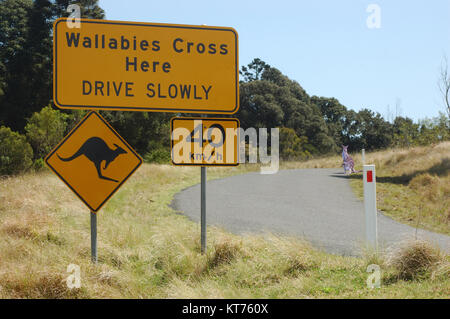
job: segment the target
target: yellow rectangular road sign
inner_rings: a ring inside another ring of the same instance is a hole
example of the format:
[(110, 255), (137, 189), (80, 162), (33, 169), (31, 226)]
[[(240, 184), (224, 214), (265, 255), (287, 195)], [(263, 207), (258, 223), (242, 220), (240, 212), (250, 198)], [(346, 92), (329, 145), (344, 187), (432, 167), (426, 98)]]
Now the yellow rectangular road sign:
[(232, 118), (213, 118), (177, 117), (171, 119), (171, 150), (172, 164), (177, 165), (221, 166), (235, 166), (239, 165), (239, 149), (238, 145), (239, 139), (239, 120)]
[(46, 156), (45, 161), (48, 167), (94, 212), (98, 211), (102, 206), (136, 170), (143, 162), (141, 158), (113, 128), (96, 112), (91, 112)]
[(55, 21), (53, 30), (54, 44), (54, 84), (53, 88), (54, 102), (60, 108), (79, 109), (93, 108), (111, 110), (234, 114), (239, 108), (238, 51), (238, 34), (233, 28), (223, 27), (127, 22), (103, 20), (81, 19), (80, 28), (70, 28), (65, 17)]

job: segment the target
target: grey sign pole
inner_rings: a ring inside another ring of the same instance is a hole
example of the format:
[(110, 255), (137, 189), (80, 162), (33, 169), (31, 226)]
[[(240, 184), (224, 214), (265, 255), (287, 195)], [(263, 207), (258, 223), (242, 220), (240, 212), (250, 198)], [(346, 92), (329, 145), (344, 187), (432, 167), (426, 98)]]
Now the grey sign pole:
[(206, 173), (206, 167), (201, 167), (201, 253), (204, 254), (206, 253)]
[(97, 257), (97, 217), (96, 213), (91, 211), (90, 215), (91, 229), (91, 259), (93, 263), (97, 263), (98, 258)]

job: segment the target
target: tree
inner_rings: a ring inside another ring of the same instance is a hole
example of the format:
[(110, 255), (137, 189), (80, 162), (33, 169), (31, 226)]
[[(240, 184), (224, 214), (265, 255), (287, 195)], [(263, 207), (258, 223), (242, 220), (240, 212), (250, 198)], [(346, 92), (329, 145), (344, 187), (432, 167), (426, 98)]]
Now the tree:
[(357, 113), (356, 122), (358, 128), (356, 144), (358, 148), (364, 148), (368, 150), (380, 149), (385, 148), (391, 145), (393, 135), (392, 130), (391, 124), (383, 119), (383, 118), (379, 113), (375, 113), (368, 109), (363, 109)]
[(361, 135), (358, 118), (358, 113), (352, 110), (347, 110), (344, 118), (343, 119), (343, 126), (341, 134), (341, 140), (343, 145), (349, 145), (351, 149), (361, 149)]
[(329, 136), (333, 138), (334, 142), (338, 147), (342, 144), (344, 139), (343, 136), (344, 127), (346, 120), (347, 110), (345, 106), (341, 105), (337, 99), (333, 98), (329, 98), (313, 96), (311, 100), (319, 109), (327, 126)]
[(144, 154), (157, 148), (164, 148), (168, 150), (170, 146), (170, 124), (169, 122), (172, 115), (168, 113), (138, 112), (118, 112), (102, 111), (101, 113), (105, 118), (129, 144), (133, 146), (140, 154)]
[(271, 67), (263, 61), (259, 59), (255, 59), (248, 66), (242, 68), (242, 73), (247, 72), (245, 80), (240, 83), (240, 109), (237, 115), (243, 128), (253, 127), (258, 128), (284, 127), (293, 129), (298, 137), (306, 137), (308, 141), (307, 147), (313, 153), (326, 153), (336, 149), (336, 144), (329, 135), (326, 124), (318, 107), (313, 103), (307, 93), (297, 82), (290, 79), (281, 73), (278, 69)]
[(25, 43), (27, 35), (27, 28), (25, 22), (32, 6), (32, 0), (7, 0), (0, 3), (0, 98), (4, 96), (8, 74), (7, 73), (9, 65), (14, 60), (14, 56), (21, 52)]
[(244, 80), (240, 82), (249, 82), (253, 81), (260, 80), (263, 72), (269, 68), (270, 68), (270, 65), (269, 65), (260, 59), (259, 58), (255, 58), (246, 68), (246, 66), (242, 66), (240, 72), (239, 70), (240, 75), (244, 77)]
[(427, 118), (420, 120), (418, 124), (420, 128), (420, 133), (415, 143), (421, 145), (426, 145), (443, 141), (450, 139), (450, 119), (445, 114), (440, 112), (438, 117), (431, 118)]
[(417, 139), (419, 135), (419, 125), (414, 123), (413, 120), (407, 117), (401, 117), (399, 116), (395, 118), (393, 125), (393, 144), (396, 146), (407, 147), (412, 146)]
[(30, 68), (31, 62), (30, 54), (27, 50), (27, 42), (29, 39), (29, 28), (28, 24), (29, 16), (32, 10), (33, 4), (31, 0), (5, 0), (0, 3), (0, 89), (0, 122), (15, 129), (23, 128), (24, 118), (23, 104), (28, 100), (26, 90), (29, 84), (26, 72)]
[(450, 119), (450, 74), (448, 70), (448, 63), (446, 55), (445, 57), (444, 55), (440, 70), (438, 85), (439, 88), (445, 105), (448, 116)]
[(71, 4), (79, 4), (81, 13), (80, 11), (81, 18), (101, 19), (105, 19), (105, 13), (103, 9), (99, 5), (97, 0), (55, 0), (53, 8), (55, 17), (68, 17), (70, 13), (67, 12), (67, 7)]
[(267, 81), (261, 81), (259, 80), (246, 83), (242, 83), (240, 86), (240, 109), (238, 113), (238, 116), (241, 122), (241, 126), (246, 128), (251, 127), (259, 128), (266, 127), (276, 127), (281, 125), (284, 114), (282, 108), (277, 102), (275, 95), (279, 89), (276, 85)]
[[(26, 120), (32, 113), (41, 109), (43, 105), (48, 104), (51, 98), (52, 64), (52, 48), (50, 35), (52, 26), (52, 3), (48, 0), (23, 1), (19, 0), (7, 0), (0, 4), (0, 11), (6, 23), (1, 25), (0, 33), (4, 32), (11, 33), (15, 40), (6, 42), (2, 48), (6, 52), (6, 56), (2, 54), (2, 62), (5, 66), (4, 95), (0, 103), (0, 113), (4, 123), (17, 130), (22, 130)], [(21, 22), (17, 25), (13, 24), (14, 31), (9, 29), (8, 21), (15, 21), (15, 14), (20, 14)]]

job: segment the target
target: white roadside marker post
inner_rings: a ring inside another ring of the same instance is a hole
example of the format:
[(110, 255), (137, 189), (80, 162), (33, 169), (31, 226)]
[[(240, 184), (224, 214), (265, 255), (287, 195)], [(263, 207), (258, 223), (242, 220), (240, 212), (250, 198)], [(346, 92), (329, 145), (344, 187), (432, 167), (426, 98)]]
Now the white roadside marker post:
[(365, 149), (362, 149), (362, 165), (365, 165)]
[(366, 241), (373, 249), (377, 249), (377, 216), (376, 193), (376, 186), (375, 169), (375, 165), (363, 165), (363, 175), (364, 197), (365, 219), (365, 223)]

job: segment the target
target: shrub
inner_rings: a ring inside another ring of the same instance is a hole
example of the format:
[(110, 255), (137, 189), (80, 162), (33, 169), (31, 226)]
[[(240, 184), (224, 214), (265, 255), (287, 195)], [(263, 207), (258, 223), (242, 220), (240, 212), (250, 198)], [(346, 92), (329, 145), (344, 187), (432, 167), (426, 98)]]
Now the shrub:
[(35, 157), (36, 159), (44, 157), (63, 137), (67, 125), (66, 120), (68, 116), (57, 110), (54, 110), (49, 106), (43, 108), (40, 112), (35, 112), (28, 121), (28, 122), (25, 128), (27, 138), (33, 148)]
[(12, 131), (8, 128), (3, 126), (0, 129), (0, 175), (10, 175), (19, 173), (27, 169), (32, 165), (33, 151), (30, 145), (26, 142), (26, 137), (18, 133)]
[(88, 112), (89, 111), (83, 110), (70, 110), (70, 113), (68, 114), (66, 119), (67, 125), (65, 133), (66, 134), (76, 126), (84, 117)]
[(32, 167), (34, 171), (38, 171), (42, 170), (46, 167), (44, 161), (44, 159), (42, 158), (38, 158), (40, 159), (36, 159), (33, 163)]
[(300, 160), (304, 160), (310, 157), (311, 153), (307, 149), (309, 145), (307, 137), (304, 136), (298, 137), (294, 130), (291, 128), (282, 127), (280, 130), (280, 157), (285, 160), (294, 160), (292, 159)]
[(162, 147), (149, 151), (144, 157), (145, 162), (151, 163), (166, 164), (170, 163), (171, 159), (170, 149), (162, 148)]

